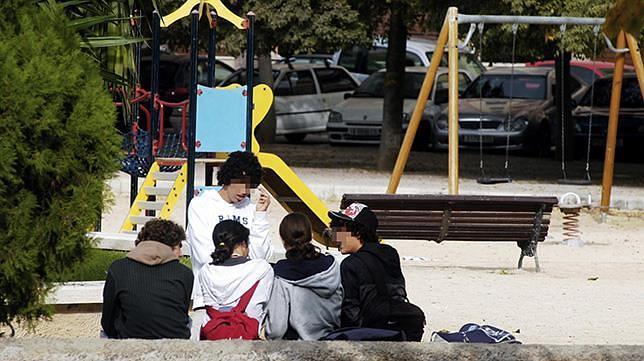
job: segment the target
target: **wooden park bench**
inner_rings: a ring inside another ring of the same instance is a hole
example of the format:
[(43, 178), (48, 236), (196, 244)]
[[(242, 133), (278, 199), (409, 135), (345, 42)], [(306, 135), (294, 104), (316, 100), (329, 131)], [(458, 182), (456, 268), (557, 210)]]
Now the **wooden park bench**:
[(389, 194), (344, 194), (341, 204), (342, 209), (354, 202), (366, 204), (377, 216), (379, 221), (378, 234), (382, 239), (406, 239), (434, 241), (438, 243), (445, 241), (461, 241), (516, 242), (521, 249), (517, 268), (521, 269), (524, 256), (535, 257), (536, 272), (540, 271), (537, 253), (537, 242), (543, 242), (548, 232), (552, 207), (559, 202), (555, 197), (451, 195)]

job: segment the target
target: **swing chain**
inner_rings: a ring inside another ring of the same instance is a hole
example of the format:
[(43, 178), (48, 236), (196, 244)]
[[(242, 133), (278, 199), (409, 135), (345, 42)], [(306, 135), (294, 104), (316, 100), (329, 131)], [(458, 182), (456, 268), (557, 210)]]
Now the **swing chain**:
[(518, 24), (513, 22), (511, 29), (513, 37), (512, 44), (512, 61), (511, 68), (510, 91), (510, 95), (508, 115), (506, 123), (506, 138), (505, 159), (504, 170), (506, 178), (510, 178), (509, 175), (509, 150), (510, 130), (510, 126), (512, 118), (512, 109), (514, 81), (515, 54), (516, 48), (516, 37), (518, 29)]
[(593, 118), (594, 96), (596, 73), (597, 42), (600, 29), (599, 25), (593, 26), (594, 39), (593, 56), (592, 75), (590, 101), (589, 119), (588, 130), (587, 149), (585, 171), (586, 179), (591, 182), (590, 169), (590, 153), (591, 149), (592, 127)]
[[(483, 140), (482, 111), (482, 77), (479, 77), (479, 90), (478, 88), (479, 96), (479, 152), (480, 158), (479, 165), (482, 177), (486, 178), (484, 167), (483, 150)], [(484, 23), (482, 22), (477, 24), (479, 35), (479, 48), (478, 59), (481, 64), (482, 62), (482, 51), (483, 49), (482, 44), (482, 40), (484, 27)]]
[(560, 120), (561, 136), (561, 168), (564, 181), (567, 177), (565, 166), (565, 123), (564, 119), (565, 115), (564, 86), (564, 77), (565, 47), (564, 41), (565, 43), (566, 24), (561, 24), (560, 27), (561, 36), (560, 45), (560, 62), (561, 66), (560, 73), (560, 98), (561, 116)]

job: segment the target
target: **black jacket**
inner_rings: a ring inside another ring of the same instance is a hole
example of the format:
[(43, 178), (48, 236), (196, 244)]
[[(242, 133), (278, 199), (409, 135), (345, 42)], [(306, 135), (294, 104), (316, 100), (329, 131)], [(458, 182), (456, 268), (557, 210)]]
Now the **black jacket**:
[(393, 300), (406, 301), (405, 280), (401, 270), (400, 259), (397, 251), (392, 247), (385, 244), (365, 243), (358, 252), (347, 257), (341, 264), (341, 274), (344, 291), (341, 314), (341, 327), (379, 327), (380, 325), (372, 324), (366, 320), (382, 318), (382, 315), (369, 315), (371, 304), (377, 296), (377, 291), (374, 278), (364, 263), (356, 254), (360, 254), (364, 254), (368, 257), (374, 257), (383, 268), (386, 278), (385, 283), (389, 296)]
[(103, 310), (101, 324), (106, 334), (111, 338), (138, 338), (145, 339), (178, 338), (189, 339), (190, 335), (188, 311), (193, 284), (193, 274), (189, 268), (181, 264), (176, 259), (162, 264), (150, 265), (139, 262), (129, 258), (124, 258), (114, 262), (109, 268), (103, 294)]

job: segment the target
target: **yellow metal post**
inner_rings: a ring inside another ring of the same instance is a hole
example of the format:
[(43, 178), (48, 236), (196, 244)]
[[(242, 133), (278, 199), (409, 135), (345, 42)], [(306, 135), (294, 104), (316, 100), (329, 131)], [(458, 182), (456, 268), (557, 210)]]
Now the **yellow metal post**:
[(642, 57), (638, 43), (634, 36), (629, 33), (625, 33), (626, 39), (632, 60), (637, 76), (639, 83), (641, 93), (644, 98), (644, 68), (643, 64)]
[[(601, 208), (605, 213), (610, 205), (610, 200), (613, 181), (614, 169), (614, 164), (616, 141), (622, 85), (625, 57), (625, 53), (616, 53), (615, 66), (613, 77), (612, 89), (610, 105), (609, 119), (605, 153), (605, 158), (603, 172)], [(617, 37), (616, 48), (625, 48), (626, 39), (623, 31), (620, 31)]]
[(431, 59), (430, 65), (425, 77), (410, 121), (397, 158), (387, 190), (387, 193), (392, 194), (396, 193), (402, 174), (407, 163), (411, 148), (415, 137), (430, 93), (435, 79), (437, 70), (444, 52), (444, 48), (447, 42), (448, 28), (446, 17), (439, 35), (434, 52)]
[(459, 143), (458, 135), (459, 121), (459, 114), (458, 103), (459, 99), (458, 88), (458, 24), (457, 22), (458, 10), (455, 6), (448, 9), (448, 68), (448, 149), (448, 193), (451, 195), (457, 195), (459, 191), (459, 155), (458, 151)]

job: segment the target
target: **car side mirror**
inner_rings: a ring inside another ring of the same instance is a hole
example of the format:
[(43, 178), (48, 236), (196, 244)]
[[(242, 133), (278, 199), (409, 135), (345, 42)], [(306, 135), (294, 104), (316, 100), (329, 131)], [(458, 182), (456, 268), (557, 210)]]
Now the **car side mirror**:
[(343, 97), (345, 100), (351, 97), (352, 97), (352, 93), (344, 93)]
[(437, 104), (443, 104), (448, 103), (448, 90), (449, 89), (446, 88), (442, 89), (438, 89), (435, 91), (434, 98), (434, 103)]

